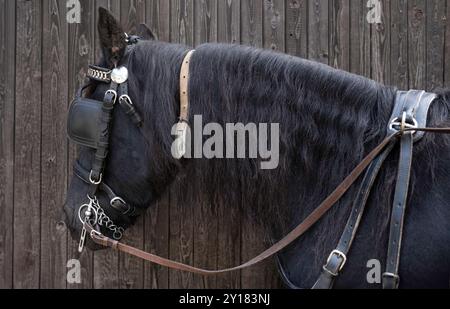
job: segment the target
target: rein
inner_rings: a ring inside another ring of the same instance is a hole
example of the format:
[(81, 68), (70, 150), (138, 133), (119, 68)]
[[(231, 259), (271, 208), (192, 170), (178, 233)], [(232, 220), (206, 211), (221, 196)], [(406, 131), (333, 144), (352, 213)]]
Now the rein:
[[(83, 225), (79, 247), (79, 252), (83, 250), (87, 235), (97, 245), (119, 251), (171, 269), (207, 276), (237, 271), (254, 266), (276, 255), (306, 233), (328, 213), (343, 197), (366, 171), (359, 193), (355, 201), (350, 218), (336, 250), (331, 253), (323, 268), (322, 274), (314, 287), (320, 289), (331, 288), (347, 262), (347, 256), (354, 240), (372, 187), (383, 164), (396, 145), (400, 143), (400, 157), (388, 249), (386, 271), (383, 276), (383, 287), (387, 289), (397, 289), (400, 283), (399, 268), (402, 238), (411, 171), (414, 142), (420, 140), (425, 133), (440, 134), (450, 134), (450, 128), (426, 128), (426, 122), (429, 108), (436, 95), (420, 91), (398, 92), (393, 115), (386, 138), (364, 158), (339, 186), (302, 222), (286, 236), (259, 255), (245, 263), (235, 267), (219, 270), (211, 270), (199, 268), (155, 255), (125, 244), (121, 242), (124, 230), (114, 224), (101, 207), (96, 197), (98, 191), (104, 191), (111, 200), (110, 206), (124, 216), (133, 217), (140, 215), (141, 211), (130, 205), (117, 195), (102, 179), (109, 148), (109, 141), (112, 122), (112, 112), (117, 101), (138, 128), (142, 126), (142, 120), (128, 95), (128, 70), (124, 66), (112, 70), (91, 66), (88, 71), (88, 77), (92, 80), (109, 84), (110, 88), (105, 94), (103, 102), (82, 98), (82, 89), (72, 104), (68, 125), (69, 136), (73, 141), (96, 150), (95, 159), (90, 172), (86, 170), (77, 162), (74, 167), (75, 175), (90, 186), (89, 193), (89, 203), (80, 207), (79, 218)], [(185, 55), (180, 71), (180, 116), (176, 131), (176, 147), (178, 160), (184, 157), (186, 149), (186, 135), (189, 117), (189, 67), (194, 51), (190, 51)], [(89, 115), (94, 113), (98, 124), (96, 128), (86, 129), (84, 124), (78, 124), (77, 120), (81, 114)], [(113, 233), (112, 238), (105, 235), (100, 231), (100, 226)], [(129, 40), (130, 45), (136, 44), (137, 40)]]
[(441, 134), (450, 134), (450, 128), (407, 128), (390, 136), (378, 145), (352, 172), (335, 190), (332, 194), (328, 196), (322, 204), (291, 232), (287, 236), (256, 257), (241, 265), (231, 268), (220, 270), (209, 270), (195, 267), (168, 259), (141, 250), (127, 245), (106, 236), (96, 230), (87, 221), (84, 225), (94, 243), (98, 245), (125, 253), (155, 264), (172, 269), (207, 276), (221, 274), (240, 270), (254, 266), (277, 254), (311, 229), (338, 202), (352, 186), (367, 168), (377, 157), (387, 147), (393, 143), (398, 142), (399, 138), (405, 135), (412, 135), (414, 131), (419, 132)]

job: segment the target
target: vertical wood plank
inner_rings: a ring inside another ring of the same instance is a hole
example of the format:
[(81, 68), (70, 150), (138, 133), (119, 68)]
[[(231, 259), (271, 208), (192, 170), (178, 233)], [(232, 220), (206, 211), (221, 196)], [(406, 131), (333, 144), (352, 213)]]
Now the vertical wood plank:
[(446, 2), (441, 0), (430, 0), (426, 2), (427, 15), (426, 30), (427, 34), (426, 39), (427, 52), (426, 57), (426, 89), (432, 91), (439, 87), (444, 87), (445, 48), (446, 6)]
[[(144, 262), (141, 260), (126, 254), (120, 253), (119, 256), (119, 287), (125, 289), (142, 289), (144, 286)], [(121, 16), (120, 20), (126, 32), (131, 34), (136, 33), (137, 24), (145, 23), (145, 1), (139, 0), (127, 0), (125, 1), (120, 1), (121, 7)], [(125, 234), (124, 242), (132, 246), (140, 249), (144, 249), (144, 219), (142, 216), (132, 228), (128, 229)]]
[[(193, 252), (195, 265), (209, 269), (217, 269), (218, 239), (218, 217), (213, 213), (211, 204), (207, 201), (203, 201), (193, 206), (194, 222)], [(217, 0), (198, 0), (194, 2), (194, 42), (195, 46), (205, 43), (217, 41)], [(211, 289), (216, 288), (216, 281), (217, 277), (208, 277), (194, 276), (194, 279), (192, 288), (199, 289)]]
[(241, 0), (241, 43), (247, 45), (258, 47), (263, 47), (263, 8), (260, 0)]
[(42, 96), (42, 147), (41, 164), (42, 168), (41, 185), (42, 190), (41, 235), (41, 266), (40, 287), (45, 289), (66, 288), (67, 241), (67, 231), (65, 225), (62, 221), (63, 216), (62, 209), (66, 196), (68, 144), (66, 134), (66, 119), (68, 96), (68, 64), (67, 60), (68, 48), (68, 30), (66, 18), (66, 0), (43, 0), (43, 55), (43, 80), (47, 82), (43, 83)]
[(308, 43), (308, 0), (288, 0), (286, 6), (286, 50), (289, 54), (305, 58), (307, 57)]
[(348, 71), (350, 68), (350, 2), (347, 0), (331, 0), (330, 15), (330, 64), (331, 66)]
[[(144, 246), (146, 251), (161, 255), (165, 257), (169, 257), (169, 218), (170, 196), (168, 191), (156, 205), (151, 206), (147, 212), (145, 217), (144, 236)], [(170, 1), (164, 0), (148, 0), (146, 3), (146, 23), (158, 37), (159, 40), (165, 41), (169, 41), (170, 37)], [(149, 263), (144, 263), (144, 288), (150, 289), (167, 289), (169, 286), (169, 270), (165, 268)]]
[(286, 51), (285, 40), (285, 33), (286, 29), (285, 20), (285, 0), (264, 0), (264, 48), (269, 49), (276, 50), (282, 52)]
[(381, 23), (375, 24), (372, 25), (372, 78), (377, 81), (384, 84), (390, 84), (390, 59), (390, 45), (391, 41), (390, 34), (391, 27), (390, 26), (391, 18), (390, 14), (391, 0), (384, 0), (380, 2), (382, 7), (382, 18)]
[(168, 42), (170, 39), (170, 1), (164, 0), (146, 0), (146, 23), (157, 36), (160, 41)]
[(408, 0), (391, 0), (391, 84), (402, 90), (406, 90), (409, 84), (408, 77), (408, 14), (407, 16), (408, 8)]
[(0, 289), (8, 289), (13, 287), (13, 231), (14, 183), (14, 130), (15, 108), (15, 70), (16, 22), (15, 18), (16, 14), (16, 2), (8, 0), (0, 0), (0, 66), (4, 72), (0, 76), (0, 214)]
[[(225, 268), (240, 264), (240, 228), (238, 224), (240, 216), (235, 207), (231, 207), (231, 210), (226, 207), (218, 207), (216, 215), (218, 220), (217, 231), (217, 268)], [(225, 0), (227, 1), (218, 0), (218, 40), (221, 42), (231, 43), (235, 44), (240, 42), (240, 2), (236, 0)], [(240, 281), (241, 277), (239, 272), (216, 276), (217, 288), (228, 289), (236, 289), (240, 288)]]
[(444, 62), (445, 60), (444, 77), (444, 81), (445, 87), (450, 88), (450, 57), (449, 59), (450, 51), (450, 0), (447, 0), (446, 17), (446, 22), (445, 43), (445, 51), (444, 53), (445, 57)]
[(329, 12), (329, 4), (328, 0), (325, 1), (321, 0), (309, 0), (309, 30), (310, 34), (308, 37), (309, 40), (308, 45), (308, 58), (313, 60), (327, 64), (329, 63), (329, 20), (328, 16)]
[(351, 35), (350, 42), (350, 71), (354, 73), (369, 77), (371, 76), (371, 36), (370, 25), (367, 20), (367, 16), (368, 10), (366, 6), (367, 1), (354, 0), (350, 0), (350, 8), (351, 14), (350, 18), (351, 26), (350, 31)]
[(17, 54), (16, 97), (15, 137), (14, 200), (14, 288), (38, 288), (40, 271), (40, 208), (41, 194), (40, 190), (41, 156), (41, 108), (42, 56), (41, 52), (42, 36), (42, 1), (23, 1), (17, 1), (17, 33), (16, 50)]
[[(183, 192), (180, 188), (186, 185), (185, 179), (178, 179), (174, 185), (170, 195), (170, 229), (169, 250), (170, 258), (185, 263), (194, 265), (194, 249), (193, 245), (194, 219), (193, 205), (181, 205), (180, 197), (175, 195), (174, 192)], [(171, 0), (171, 42), (180, 43), (193, 46), (194, 42), (194, 2), (191, 0)], [(190, 274), (169, 270), (169, 280), (170, 288), (188, 288), (194, 285), (194, 277)]]
[[(241, 5), (242, 16), (241, 17), (241, 41), (244, 44), (262, 48), (264, 44), (264, 37), (265, 13), (262, 1), (242, 0)], [(241, 218), (241, 262), (247, 261), (266, 249), (266, 244), (263, 243), (261, 238), (262, 232), (260, 227), (244, 218)], [(274, 274), (276, 271), (273, 262), (270, 261), (249, 269), (241, 271), (241, 288), (270, 288), (275, 286), (279, 283), (274, 281)], [(245, 205), (245, 200), (241, 202)], [(266, 41), (270, 42), (270, 38)]]
[[(84, 84), (88, 65), (94, 63), (95, 57), (95, 33), (96, 29), (95, 20), (95, 0), (87, 0), (85, 1), (80, 1), (81, 7), (81, 24), (69, 24), (69, 96), (72, 98), (78, 88)], [(93, 284), (94, 269), (93, 260), (93, 253), (87, 249), (80, 255), (78, 252), (78, 245), (77, 240), (71, 240), (68, 246), (68, 259), (78, 259), (82, 267), (81, 272), (81, 284), (68, 284), (68, 288), (73, 289), (93, 289)], [(77, 157), (77, 147), (71, 142), (69, 149), (69, 166), (68, 170), (69, 176), (72, 175), (72, 164)]]
[(171, 42), (184, 44), (190, 46), (194, 46), (194, 4), (193, 0), (171, 0)]
[(123, 26), (126, 32), (131, 34), (135, 34), (137, 26), (141, 23), (145, 23), (145, 17), (146, 11), (145, 4), (145, 0), (120, 0), (121, 11), (121, 15), (120, 19)]
[(213, 42), (217, 42), (217, 0), (195, 0), (194, 19), (194, 44), (195, 46), (199, 45), (203, 43)]
[[(113, 250), (102, 250), (104, 251), (95, 252), (93, 259), (94, 271), (93, 286), (97, 289), (115, 289), (119, 288), (119, 253)], [(103, 7), (109, 9), (114, 16), (118, 19), (120, 18), (120, 0), (96, 0), (95, 4), (94, 19), (93, 23), (94, 31), (94, 43), (93, 41), (97, 62), (101, 59), (102, 55), (97, 28), (98, 16), (98, 8)]]
[(408, 45), (409, 54), (408, 52), (409, 82), (409, 88), (414, 89), (424, 89), (426, 86), (426, 17), (426, 0), (409, 0), (408, 5), (409, 34)]
[(240, 39), (240, 0), (218, 0), (218, 38), (217, 38), (219, 42), (235, 44), (239, 43)]

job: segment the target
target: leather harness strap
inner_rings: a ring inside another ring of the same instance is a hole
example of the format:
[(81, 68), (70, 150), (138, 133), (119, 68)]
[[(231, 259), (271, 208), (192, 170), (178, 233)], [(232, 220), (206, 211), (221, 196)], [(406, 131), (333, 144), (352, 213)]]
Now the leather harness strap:
[(384, 163), (394, 148), (395, 144), (393, 141), (377, 158), (369, 167), (362, 182), (351, 212), (350, 217), (347, 223), (338, 245), (334, 251), (330, 255), (326, 263), (318, 280), (312, 289), (332, 289), (336, 279), (345, 266), (347, 259), (361, 222), (372, 189)]
[(188, 122), (189, 118), (189, 95), (188, 91), (189, 83), (190, 61), (195, 51), (196, 50), (192, 50), (188, 52), (183, 60), (180, 73), (180, 122)]
[(215, 275), (244, 269), (255, 265), (277, 254), (303, 235), (323, 217), (345, 194), (369, 166), (388, 145), (395, 141), (401, 136), (407, 132), (418, 131), (450, 134), (450, 128), (434, 129), (435, 128), (419, 129), (420, 128), (410, 129), (406, 128), (405, 130), (396, 133), (388, 137), (373, 150), (353, 171), (320, 206), (290, 233), (284, 238), (262, 253), (248, 262), (236, 267), (227, 269), (214, 271), (198, 268), (177, 262), (151, 254), (113, 240), (101, 234), (86, 222), (84, 226), (89, 233), (92, 239), (96, 244), (114, 249), (140, 258), (153, 263), (169, 268), (193, 273), (201, 275)]

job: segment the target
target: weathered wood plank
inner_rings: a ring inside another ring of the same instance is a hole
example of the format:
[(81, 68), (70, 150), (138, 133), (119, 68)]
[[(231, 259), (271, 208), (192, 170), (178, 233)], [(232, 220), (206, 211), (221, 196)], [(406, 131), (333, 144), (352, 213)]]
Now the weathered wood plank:
[(350, 2), (347, 0), (332, 0), (330, 10), (330, 31), (329, 35), (330, 45), (330, 66), (348, 71), (350, 68)]
[(4, 72), (0, 76), (0, 214), (0, 289), (13, 288), (13, 230), (14, 186), (14, 125), (15, 111), (14, 107), (15, 101), (15, 70), (16, 22), (15, 18), (16, 5), (15, 1), (5, 0), (0, 0), (0, 66)]
[(328, 1), (318, 0), (310, 0), (309, 5), (309, 31), (310, 35), (308, 37), (308, 58), (313, 60), (327, 64), (329, 63), (329, 20), (328, 16), (329, 12), (329, 5)]
[[(170, 196), (168, 191), (156, 205), (151, 206), (146, 215), (145, 220), (145, 232), (144, 239), (145, 251), (154, 253), (165, 257), (169, 257), (169, 218)], [(144, 266), (144, 288), (151, 289), (165, 289), (169, 288), (169, 269), (155, 265), (147, 262)]]
[(260, 0), (241, 0), (241, 43), (247, 45), (258, 47), (263, 47), (263, 9)]
[[(243, 44), (259, 47), (263, 47), (264, 43), (264, 8), (259, 1), (246, 0), (242, 2), (242, 28), (241, 39)], [(240, 226), (241, 224), (241, 262), (245, 262), (252, 258), (266, 249), (261, 237), (262, 233), (259, 226), (241, 217)], [(275, 282), (273, 275), (276, 271), (273, 263), (270, 261), (241, 272), (241, 288), (269, 288), (274, 287), (279, 283)], [(283, 38), (279, 38), (284, 41), (284, 34), (282, 34)], [(245, 205), (245, 200), (241, 202)], [(269, 9), (270, 5), (265, 7)], [(234, 228), (236, 226), (234, 222), (233, 224)], [(246, 207), (244, 205), (240, 207)]]
[(428, 0), (426, 10), (427, 17), (426, 20), (426, 52), (427, 50), (426, 59), (426, 89), (431, 91), (444, 86), (444, 81), (445, 51), (446, 2), (441, 0)]
[(171, 0), (171, 36), (170, 40), (171, 42), (184, 44), (190, 46), (194, 46), (194, 2), (191, 0)]
[(170, 22), (171, 18), (170, 5), (170, 1), (164, 0), (147, 0), (146, 5), (146, 23), (150, 28), (157, 36), (159, 40), (167, 42), (170, 40)]
[[(133, 289), (139, 288), (140, 289), (144, 287), (144, 262), (141, 260), (130, 256), (126, 254), (119, 254), (119, 284), (120, 288)], [(125, 1), (120, 1), (121, 7), (121, 24), (123, 25), (126, 32), (132, 34), (136, 33), (137, 26), (141, 23), (145, 23), (145, 1), (141, 0), (127, 0)], [(124, 238), (124, 242), (138, 248), (143, 249), (144, 247), (144, 218), (140, 218), (133, 227), (127, 230)]]
[[(80, 1), (82, 11), (80, 24), (70, 24), (69, 27), (69, 96), (72, 97), (78, 88), (84, 84), (88, 65), (93, 63), (95, 59), (95, 34), (96, 30), (95, 19), (95, 0), (87, 0), (85, 1)], [(70, 240), (68, 247), (68, 260), (74, 259), (78, 259), (82, 267), (81, 272), (81, 284), (68, 284), (68, 288), (73, 289), (93, 289), (93, 284), (94, 267), (93, 262), (93, 253), (87, 249), (80, 255), (78, 252), (78, 245), (77, 240)], [(68, 170), (69, 176), (72, 175), (72, 164), (77, 157), (77, 147), (72, 143), (70, 143), (69, 152), (69, 165)]]
[(373, 79), (381, 83), (390, 84), (390, 76), (391, 78), (390, 69), (391, 67), (390, 62), (391, 58), (390, 57), (391, 29), (390, 24), (391, 18), (390, 14), (391, 0), (380, 1), (381, 7), (381, 23), (376, 23), (372, 24), (372, 77)]
[[(113, 250), (105, 250), (103, 251), (95, 252), (93, 259), (94, 271), (93, 284), (95, 289), (115, 289), (119, 288), (119, 253)], [(102, 56), (101, 48), (100, 46), (97, 28), (98, 16), (98, 8), (103, 7), (109, 9), (118, 19), (120, 16), (120, 0), (96, 0), (95, 5), (95, 19), (93, 24), (94, 28), (94, 34), (95, 40), (93, 41), (96, 57), (96, 61), (100, 60)]]
[[(234, 207), (218, 207), (216, 215), (218, 220), (217, 231), (217, 268), (225, 268), (240, 264), (240, 229), (238, 225), (240, 215)], [(240, 5), (239, 1), (233, 0), (224, 1), (218, 0), (218, 40), (222, 42), (233, 43), (240, 43)], [(241, 277), (239, 272), (236, 272), (228, 274), (216, 276), (217, 288), (232, 289), (236, 289), (240, 288)]]
[(264, 0), (264, 48), (269, 49), (276, 50), (282, 52), (286, 51), (285, 40), (285, 33), (286, 29), (285, 20), (285, 0)]
[(235, 44), (239, 43), (240, 39), (240, 0), (218, 0), (218, 30), (217, 38), (219, 42)]
[(408, 7), (407, 0), (391, 0), (391, 78), (390, 80), (392, 85), (394, 85), (400, 89), (405, 90), (408, 88), (409, 81), (408, 80), (408, 15), (407, 17)]
[(14, 196), (14, 288), (38, 288), (40, 272), (40, 249), (41, 177), (41, 114), (42, 52), (41, 48), (42, 38), (42, 9), (41, 2), (35, 1), (17, 1), (16, 79), (15, 147)]
[(450, 6), (450, 0), (447, 0), (446, 17), (446, 22), (445, 43), (445, 53), (444, 51), (445, 59), (444, 80), (445, 87), (450, 88), (450, 61), (449, 57), (450, 53)]
[(43, 0), (43, 54), (47, 56), (43, 58), (43, 80), (47, 81), (42, 86), (42, 143), (41, 164), (42, 168), (41, 185), (42, 190), (41, 233), (41, 265), (40, 288), (66, 288), (67, 242), (67, 231), (63, 220), (62, 205), (64, 204), (66, 195), (68, 146), (66, 134), (66, 119), (68, 96), (68, 84), (67, 80), (68, 74), (67, 60), (68, 48), (68, 30), (66, 18), (66, 0)]
[[(170, 196), (170, 234), (169, 245), (170, 258), (185, 263), (194, 265), (194, 245), (193, 247), (194, 218), (193, 205), (182, 205), (179, 199), (180, 197), (172, 193), (177, 192), (182, 192), (179, 186), (186, 186), (185, 180), (178, 179), (172, 189)], [(191, 0), (171, 0), (171, 42), (186, 44), (193, 47), (194, 41), (194, 2)], [(169, 271), (169, 280), (170, 288), (187, 288), (194, 286), (194, 276), (190, 274), (174, 271)]]
[(194, 44), (195, 46), (199, 45), (203, 43), (212, 42), (217, 42), (217, 0), (195, 0), (194, 21)]
[(409, 23), (408, 32), (408, 52), (409, 82), (409, 88), (414, 89), (424, 89), (426, 86), (426, 31), (426, 0), (410, 0), (408, 3), (408, 19)]
[[(218, 219), (217, 215), (213, 213), (211, 204), (207, 201), (203, 201), (193, 206), (194, 218), (194, 236), (193, 240), (194, 248), (193, 257), (196, 265), (202, 267), (210, 269), (217, 269), (217, 265), (218, 243), (217, 239)], [(194, 2), (194, 42), (195, 46), (205, 43), (217, 41), (217, 0), (198, 0)], [(195, 276), (192, 288), (201, 289), (207, 289), (216, 288), (216, 277), (207, 277)]]
[(286, 52), (292, 55), (301, 57), (306, 58), (308, 53), (308, 0), (288, 0), (286, 6)]
[(368, 10), (366, 6), (367, 1), (354, 0), (350, 0), (350, 5), (351, 15), (350, 19), (351, 24), (350, 31), (351, 35), (350, 44), (350, 71), (354, 73), (369, 77), (371, 76), (371, 36), (370, 25), (367, 19)]

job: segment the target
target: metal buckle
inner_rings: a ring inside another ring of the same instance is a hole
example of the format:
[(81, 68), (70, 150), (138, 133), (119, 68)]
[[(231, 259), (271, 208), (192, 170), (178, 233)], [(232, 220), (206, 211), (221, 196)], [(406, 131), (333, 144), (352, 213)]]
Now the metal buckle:
[(98, 181), (97, 181), (93, 179), (93, 172), (95, 171), (91, 170), (89, 178), (89, 182), (90, 180), (91, 184), (96, 185), (100, 185), (102, 182), (103, 175), (101, 173), (99, 179)]
[[(332, 252), (327, 260), (327, 264), (324, 267), (325, 270), (331, 273), (327, 268), (326, 270), (326, 266), (330, 263), (333, 256), (337, 256), (338, 258), (342, 259), (342, 261), (339, 268), (339, 272), (341, 272), (346, 264), (347, 262), (347, 256), (342, 252), (338, 250), (337, 250), (332, 251)], [(338, 275), (336, 274), (332, 274), (336, 276)]]
[(118, 95), (116, 91), (112, 89), (110, 89), (106, 91), (105, 96), (106, 98), (106, 95), (111, 94), (113, 95), (113, 98), (112, 103), (115, 104), (117, 100)]
[(128, 209), (124, 212), (121, 213), (124, 215), (128, 214), (131, 209), (131, 207), (120, 197), (116, 197), (114, 198), (110, 201), (110, 203), (111, 207), (117, 210), (118, 210), (115, 206), (114, 208), (114, 203), (118, 201), (119, 202), (128, 207)]
[[(405, 111), (400, 119), (400, 117), (398, 117), (392, 120), (388, 128), (392, 131), (403, 132), (407, 129), (413, 129), (418, 128), (418, 122), (415, 118), (407, 119), (407, 114)], [(416, 134), (416, 131), (410, 131), (409, 133), (413, 134), (412, 135)]]
[(384, 279), (389, 278), (391, 278), (395, 280), (395, 287), (398, 288), (400, 284), (400, 277), (398, 275), (391, 273), (385, 272), (387, 273), (383, 273), (383, 277)]

